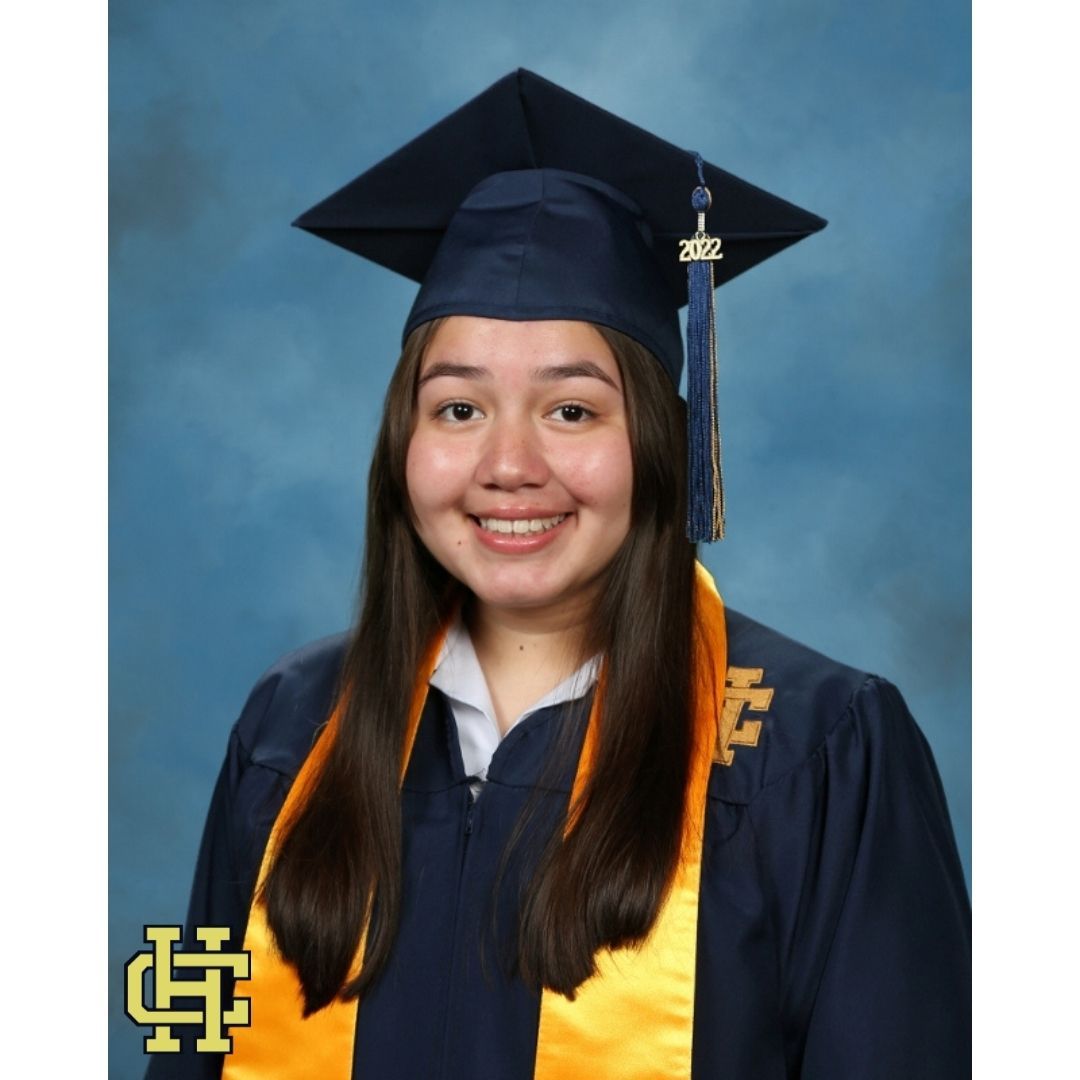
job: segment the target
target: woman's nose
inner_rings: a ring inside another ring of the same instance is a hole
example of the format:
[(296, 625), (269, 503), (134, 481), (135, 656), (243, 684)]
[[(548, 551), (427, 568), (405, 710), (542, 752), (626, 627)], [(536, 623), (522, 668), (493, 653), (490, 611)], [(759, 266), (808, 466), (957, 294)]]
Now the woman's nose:
[(539, 435), (534, 426), (527, 418), (504, 417), (494, 421), (490, 426), (482, 455), (478, 464), (477, 479), (480, 484), (511, 490), (524, 486), (542, 486), (549, 478), (549, 470)]

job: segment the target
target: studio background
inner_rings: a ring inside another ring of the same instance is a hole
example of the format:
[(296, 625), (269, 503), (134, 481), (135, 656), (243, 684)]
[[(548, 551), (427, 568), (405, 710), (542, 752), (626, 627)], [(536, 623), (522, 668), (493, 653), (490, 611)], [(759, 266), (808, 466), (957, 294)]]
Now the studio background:
[(414, 284), (287, 226), (297, 214), (520, 65), (831, 221), (828, 227), (716, 293), (729, 539), (701, 551), (728, 604), (830, 655), (898, 684), (935, 751), (970, 881), (970, 9), (956, 0), (685, 3), (352, 2), (337, 0), (234, 0), (230, 3), (115, 0), (110, 9), (110, 521), (110, 1076), (142, 1075), (141, 1033), (123, 1016), (122, 963), (142, 945), (143, 923), (182, 923), (202, 824), (230, 727), (258, 675), (283, 652), (348, 626), (355, 608), (369, 455)]

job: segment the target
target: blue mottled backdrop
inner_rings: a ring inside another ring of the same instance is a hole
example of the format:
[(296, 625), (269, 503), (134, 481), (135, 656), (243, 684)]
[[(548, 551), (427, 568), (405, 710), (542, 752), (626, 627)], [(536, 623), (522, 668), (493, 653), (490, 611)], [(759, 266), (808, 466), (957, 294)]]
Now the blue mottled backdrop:
[(294, 216), (512, 69), (522, 65), (830, 220), (830, 227), (717, 293), (730, 538), (703, 556), (730, 604), (827, 653), (896, 681), (931, 741), (942, 772), (965, 865), (970, 866), (969, 374), (970, 370), (970, 8), (957, 0), (741, 0), (659, 4), (649, 0), (538, 3), (309, 0), (114, 0), (111, 6), (111, 450), (110, 1007), (112, 1076), (135, 1077), (142, 1071), (141, 1034), (122, 1016), (121, 963), (140, 946), (143, 923), (182, 921), (202, 821), (229, 727), (257, 675), (280, 653), (349, 624), (357, 586), (366, 470), (383, 392), (415, 286), (287, 226)]

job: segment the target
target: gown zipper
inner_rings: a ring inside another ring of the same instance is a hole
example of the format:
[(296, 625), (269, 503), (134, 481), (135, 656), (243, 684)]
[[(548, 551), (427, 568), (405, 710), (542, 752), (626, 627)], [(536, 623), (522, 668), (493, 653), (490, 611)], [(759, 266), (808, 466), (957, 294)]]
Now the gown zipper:
[(462, 844), (458, 886), (455, 901), (453, 925), (453, 947), (451, 953), (443, 1038), (438, 1073), (440, 1080), (446, 1080), (448, 1069), (448, 1058), (451, 1029), (451, 1016), (456, 1007), (455, 980), (460, 944), (459, 925), (462, 913), (463, 900), (467, 882), (466, 866), (469, 848), (469, 839), (472, 833), (478, 796), (474, 797), (467, 783), (465, 789), (465, 796), (468, 800), (462, 837)]

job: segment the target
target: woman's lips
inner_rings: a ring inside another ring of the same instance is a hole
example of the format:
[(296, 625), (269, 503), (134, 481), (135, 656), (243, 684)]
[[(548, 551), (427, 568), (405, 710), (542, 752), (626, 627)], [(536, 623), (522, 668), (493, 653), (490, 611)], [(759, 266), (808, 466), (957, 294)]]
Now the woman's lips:
[[(499, 553), (522, 554), (531, 553), (542, 549), (552, 544), (566, 528), (573, 515), (568, 513), (562, 516), (562, 520), (548, 528), (537, 531), (522, 532), (514, 531), (510, 532), (494, 531), (481, 525), (479, 518), (470, 514), (469, 517), (478, 540), (488, 549)], [(561, 515), (538, 515), (514, 519), (500, 518), (493, 519), (499, 521), (548, 521)], [(484, 520), (490, 524), (492, 519), (485, 516)]]

